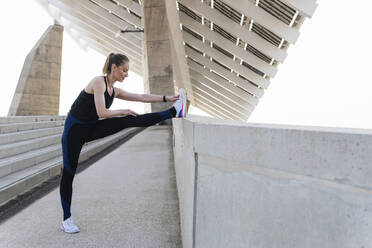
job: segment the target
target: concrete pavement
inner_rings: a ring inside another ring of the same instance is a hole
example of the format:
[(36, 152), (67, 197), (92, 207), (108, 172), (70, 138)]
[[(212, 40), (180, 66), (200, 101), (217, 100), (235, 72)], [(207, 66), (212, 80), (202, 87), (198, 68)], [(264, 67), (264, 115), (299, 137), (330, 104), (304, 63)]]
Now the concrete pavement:
[(73, 188), (72, 215), (81, 232), (73, 235), (63, 233), (60, 229), (62, 214), (59, 195), (59, 188), (54, 190), (50, 193), (0, 225), (0, 247), (124, 247), (181, 247), (178, 201), (173, 161), (171, 126), (155, 126), (145, 130), (106, 156), (102, 158), (86, 170), (75, 176)]

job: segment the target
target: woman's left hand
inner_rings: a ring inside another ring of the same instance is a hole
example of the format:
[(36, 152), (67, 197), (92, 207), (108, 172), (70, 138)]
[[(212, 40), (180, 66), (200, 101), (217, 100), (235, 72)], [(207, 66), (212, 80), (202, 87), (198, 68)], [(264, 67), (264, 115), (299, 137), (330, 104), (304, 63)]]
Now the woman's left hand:
[(166, 101), (169, 102), (173, 102), (179, 99), (179, 93), (178, 95), (172, 96), (166, 96)]

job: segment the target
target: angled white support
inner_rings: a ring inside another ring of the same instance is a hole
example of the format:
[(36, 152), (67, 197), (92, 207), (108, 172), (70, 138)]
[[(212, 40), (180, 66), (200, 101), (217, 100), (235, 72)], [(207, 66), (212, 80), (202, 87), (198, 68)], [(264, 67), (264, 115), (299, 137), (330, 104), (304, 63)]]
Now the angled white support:
[(290, 27), (278, 19), (268, 13), (264, 10), (257, 6), (253, 2), (246, 0), (236, 0), (232, 1), (222, 0), (224, 2), (228, 5), (241, 12), (246, 16), (251, 19), (252, 19), (260, 25), (266, 28), (280, 37), (288, 41), (293, 44), (295, 43), (299, 36), (299, 31), (296, 29)]
[(131, 0), (115, 0), (116, 2), (125, 7), (129, 9), (129, 10), (142, 17), (142, 10), (141, 6), (137, 3)]
[[(202, 82), (197, 81), (196, 79), (192, 78), (192, 85), (193, 87), (208, 93), (209, 96), (213, 97), (213, 99), (219, 99), (218, 101), (214, 101), (215, 104), (235, 115), (245, 117), (243, 118), (248, 118), (248, 117), (252, 111), (244, 110), (235, 105), (234, 106), (225, 100), (227, 98), (222, 98), (212, 90), (211, 89), (210, 87), (206, 87), (206, 85), (204, 81)], [(197, 91), (193, 92), (197, 94)], [(223, 101), (224, 103), (225, 104), (220, 103)], [(199, 84), (195, 83), (199, 82)]]
[(250, 113), (248, 110), (240, 111), (241, 110), (240, 106), (237, 105), (233, 102), (227, 98), (215, 91), (210, 87), (203, 82), (200, 82), (193, 78), (191, 78), (192, 86), (195, 94), (196, 93), (204, 93), (216, 104), (221, 108), (225, 109), (228, 112), (237, 116), (241, 116), (248, 117)]
[(280, 0), (283, 2), (287, 4), (291, 7), (297, 10), (309, 18), (311, 18), (314, 13), (317, 6), (316, 0)]
[(198, 105), (196, 106), (201, 105), (205, 107), (211, 111), (221, 116), (223, 116), (224, 119), (233, 120), (240, 120), (242, 117), (237, 116), (230, 113), (223, 109), (219, 106), (203, 95), (202, 95), (197, 92), (195, 94), (197, 98), (194, 102)]
[(232, 115), (219, 108), (218, 106), (212, 103), (208, 104), (205, 102), (209, 102), (209, 101), (198, 94), (197, 95), (198, 99), (195, 101), (195, 105), (216, 118), (216, 116), (221, 119), (234, 120), (238, 119), (238, 117)]
[(138, 57), (142, 57), (142, 51), (120, 38), (114, 38), (113, 31), (102, 27), (92, 22), (88, 19), (80, 14), (75, 12), (72, 8), (58, 0), (47, 0), (52, 4), (59, 8), (70, 21), (76, 23), (84, 29), (90, 30), (88, 31), (101, 37), (105, 37), (109, 41), (118, 44), (117, 46), (123, 47), (123, 52), (134, 55), (133, 58)]
[(264, 90), (255, 86), (246, 80), (243, 79), (239, 77), (235, 74), (223, 67), (211, 61), (206, 57), (198, 53), (192, 49), (188, 47), (185, 47), (186, 55), (196, 61), (197, 61), (202, 64), (206, 67), (222, 76), (227, 79), (233, 82), (242, 89), (235, 87), (239, 90), (236, 90), (236, 94), (248, 99), (253, 95), (257, 96), (257, 98), (259, 98), (263, 96), (264, 92)]
[(249, 64), (250, 64), (259, 70), (271, 77), (275, 76), (277, 72), (277, 68), (270, 64), (262, 60), (253, 54), (234, 44), (229, 40), (225, 38), (217, 33), (211, 30), (206, 26), (202, 25), (186, 15), (180, 12), (180, 18), (183, 25), (195, 32), (203, 36), (207, 39), (225, 50), (229, 52), (238, 58), (242, 59)]
[(210, 57), (214, 59), (237, 72), (261, 87), (266, 88), (267, 88), (270, 83), (269, 80), (266, 79), (260, 76), (259, 75), (240, 64), (236, 61), (234, 61), (223, 54), (217, 51), (201, 41), (189, 34), (185, 32), (183, 34), (184, 40), (185, 42), (203, 52), (209, 56)]
[[(133, 25), (120, 18), (115, 15), (111, 14), (105, 9), (89, 0), (80, 0), (78, 1), (73, 1), (77, 4), (103, 18), (107, 21), (116, 26), (118, 31), (119, 30), (124, 28), (127, 26), (131, 26)], [(129, 38), (130, 37), (135, 40), (136, 44), (137, 43), (142, 41), (142, 34), (140, 33), (127, 33), (125, 36)]]
[(280, 49), (258, 35), (228, 18), (214, 9), (212, 9), (198, 0), (179, 0), (179, 2), (191, 9), (195, 12), (201, 15), (206, 17), (214, 23), (216, 24), (233, 35), (240, 38), (242, 40), (267, 55), (279, 61), (283, 61), (287, 55), (286, 51)]
[(252, 96), (236, 87), (229, 82), (217, 75), (202, 67), (189, 59), (189, 66), (192, 71), (189, 76), (199, 80), (199, 75), (206, 78), (215, 84), (219, 92), (225, 94), (228, 98), (232, 99), (237, 103), (244, 107), (246, 106), (250, 109), (253, 110), (252, 106), (256, 106), (258, 102), (258, 98)]
[(199, 82), (208, 88), (212, 91), (217, 93), (217, 95), (221, 95), (224, 100), (225, 103), (238, 112), (242, 114), (246, 114), (252, 112), (254, 108), (253, 106), (243, 101), (227, 91), (222, 89), (216, 84), (215, 83), (192, 69), (190, 69), (190, 73), (192, 74), (192, 79)]
[[(122, 46), (123, 45), (114, 40), (113, 41), (109, 39), (93, 28), (90, 27), (90, 26), (79, 19), (71, 15), (67, 8), (65, 9), (60, 10), (58, 17), (54, 15), (55, 13), (50, 12), (50, 10), (49, 6), (55, 6), (42, 3), (42, 7), (44, 7), (49, 14), (54, 18), (58, 20), (62, 23), (61, 17), (65, 18), (65, 19), (69, 20), (69, 23), (67, 28), (71, 27), (84, 37), (85, 40), (90, 39), (98, 42), (103, 41), (107, 41), (107, 43), (112, 44), (117, 46), (117, 50), (121, 51), (123, 53), (128, 49)], [(140, 65), (143, 63), (137, 58), (140, 57), (136, 54), (131, 53), (130, 49), (128, 54), (128, 56), (131, 60), (132, 61)]]
[(225, 115), (230, 117), (230, 119), (237, 120), (246, 120), (247, 117), (240, 115), (234, 111), (229, 108), (228, 106), (220, 104), (221, 103), (217, 100), (207, 92), (204, 91), (195, 86), (193, 81), (192, 79), (193, 90), (194, 88), (195, 99), (196, 97), (195, 102), (199, 103), (203, 103), (203, 104), (211, 107), (217, 110)]
[(199, 101), (196, 101), (193, 105), (198, 108), (199, 108), (212, 116), (216, 118), (222, 119), (233, 120), (233, 119), (226, 115), (225, 115), (219, 111)]
[(95, 40), (100, 41), (106, 42), (106, 44), (110, 44), (110, 47), (112, 47), (124, 54), (128, 56), (132, 62), (134, 62), (140, 65), (142, 63), (140, 55), (134, 53), (129, 49), (119, 42), (111, 39), (100, 32), (98, 32), (94, 29), (89, 26), (78, 19), (74, 17), (69, 15), (69, 13), (63, 12), (63, 15), (68, 17), (68, 18), (71, 22), (71, 26), (81, 34), (88, 38)]
[[(57, 0), (60, 2), (71, 9), (70, 11), (75, 11), (73, 12), (87, 19), (91, 24), (106, 30), (111, 31), (114, 38), (116, 33), (119, 29), (118, 27), (95, 13), (87, 9), (82, 5), (77, 4), (79, 3), (83, 3), (83, 2), (71, 0)], [(131, 36), (122, 36), (118, 39), (126, 42), (128, 47), (132, 49), (133, 51), (140, 52), (142, 48), (142, 42), (135, 38)], [(88, 2), (84, 1), (85, 5)]]
[(91, 0), (94, 2), (104, 8), (110, 11), (116, 15), (130, 23), (136, 27), (141, 28), (142, 28), (141, 20), (135, 16), (129, 13), (122, 7), (109, 1), (105, 0)]
[(75, 22), (71, 22), (70, 27), (75, 30), (85, 38), (83, 39), (89, 40), (103, 44), (108, 49), (112, 50), (112, 52), (116, 51), (124, 54), (128, 56), (132, 63), (137, 64), (141, 69), (142, 67), (142, 62), (139, 57), (139, 56), (130, 52), (128, 54), (128, 49), (124, 47), (119, 43), (116, 43), (111, 41), (104, 36), (99, 33), (95, 32), (88, 27), (83, 26), (79, 24), (78, 20), (75, 20)]

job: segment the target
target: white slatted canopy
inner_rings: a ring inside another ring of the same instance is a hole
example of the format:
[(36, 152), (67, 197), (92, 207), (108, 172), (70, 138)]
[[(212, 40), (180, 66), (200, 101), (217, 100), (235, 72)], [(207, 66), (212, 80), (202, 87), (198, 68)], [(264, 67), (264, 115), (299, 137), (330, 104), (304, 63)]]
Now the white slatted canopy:
[[(168, 21), (178, 64), (182, 66), (184, 84), (177, 86), (186, 88), (191, 104), (217, 118), (246, 121), (270, 84), (270, 79), (277, 74), (279, 64), (285, 61), (289, 45), (295, 43), (299, 36), (299, 30), (305, 18), (312, 16), (317, 6), (316, 0), (182, 0), (173, 1), (168, 0), (166, 4)], [(142, 42), (142, 33), (119, 33), (123, 29), (131, 30), (142, 29), (141, 19), (142, 15), (141, 0), (38, 0), (57, 21), (61, 23), (76, 41), (84, 47), (88, 46), (106, 56), (110, 52), (119, 52), (127, 55), (131, 61), (131, 69), (141, 76), (143, 69)]]

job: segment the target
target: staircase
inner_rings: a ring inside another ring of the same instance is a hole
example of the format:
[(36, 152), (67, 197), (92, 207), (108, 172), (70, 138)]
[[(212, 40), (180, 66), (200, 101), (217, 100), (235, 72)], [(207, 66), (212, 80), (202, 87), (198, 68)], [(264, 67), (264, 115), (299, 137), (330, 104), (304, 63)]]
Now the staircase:
[[(21, 194), (30, 190), (40, 184), (60, 174), (62, 166), (62, 155), (61, 138), (64, 127), (64, 123), (66, 116), (17, 116), (13, 117), (0, 117), (0, 206)], [(116, 134), (85, 144), (80, 155), (79, 162), (83, 162), (113, 144), (134, 133), (138, 132), (142, 128), (128, 128)]]

